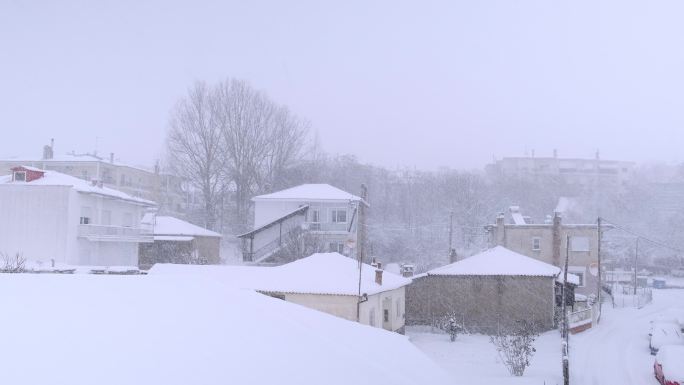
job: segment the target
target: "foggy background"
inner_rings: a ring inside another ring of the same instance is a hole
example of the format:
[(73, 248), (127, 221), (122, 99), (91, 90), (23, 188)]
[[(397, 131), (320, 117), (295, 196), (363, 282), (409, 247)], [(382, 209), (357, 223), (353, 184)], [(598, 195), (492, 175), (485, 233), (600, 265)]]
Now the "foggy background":
[(405, 166), (431, 170), (439, 167), (480, 168), (495, 157), (524, 155), (534, 149), (537, 156), (549, 156), (555, 147), (563, 157), (592, 157), (598, 148), (603, 159), (681, 162), (683, 68), (684, 25), (680, 21), (684, 6), (681, 2), (593, 1), (565, 2), (520, 1), (400, 2), (349, 1), (341, 3), (256, 1), (232, 2), (113, 1), (109, 2), (35, 2), (3, 1), (0, 17), (0, 99), (0, 156), (27, 155), (40, 156), (40, 147), (52, 137), (56, 138), (56, 152), (113, 152), (123, 161), (149, 166), (162, 155), (170, 110), (196, 79), (212, 83), (230, 77), (244, 79), (310, 122), (324, 151), (333, 154), (354, 153), (361, 161), (391, 168)]

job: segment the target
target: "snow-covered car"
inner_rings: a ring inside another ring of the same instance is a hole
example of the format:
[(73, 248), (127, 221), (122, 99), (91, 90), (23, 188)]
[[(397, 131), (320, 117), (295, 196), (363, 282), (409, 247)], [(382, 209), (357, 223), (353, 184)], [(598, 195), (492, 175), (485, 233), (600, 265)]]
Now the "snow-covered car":
[(670, 345), (662, 347), (656, 356), (654, 364), (654, 373), (656, 378), (660, 383), (662, 385), (684, 385), (684, 346), (680, 345)]
[(661, 347), (668, 345), (684, 345), (684, 341), (679, 324), (675, 322), (661, 321), (652, 322), (650, 337), (650, 350), (652, 355), (655, 355)]

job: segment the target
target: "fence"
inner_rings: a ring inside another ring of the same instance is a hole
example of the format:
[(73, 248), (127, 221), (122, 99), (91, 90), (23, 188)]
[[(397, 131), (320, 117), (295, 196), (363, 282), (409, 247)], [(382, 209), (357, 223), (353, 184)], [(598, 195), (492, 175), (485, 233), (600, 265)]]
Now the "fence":
[(635, 295), (634, 286), (628, 286), (614, 286), (611, 295), (613, 308), (621, 308), (628, 307), (641, 308), (652, 301), (652, 289), (644, 287), (637, 288)]

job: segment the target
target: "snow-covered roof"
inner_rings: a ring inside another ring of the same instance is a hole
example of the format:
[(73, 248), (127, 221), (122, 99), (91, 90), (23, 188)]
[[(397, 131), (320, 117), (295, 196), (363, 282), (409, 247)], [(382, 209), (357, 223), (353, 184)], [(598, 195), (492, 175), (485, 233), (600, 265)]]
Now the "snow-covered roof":
[(39, 186), (70, 186), (75, 190), (82, 193), (101, 195), (152, 206), (157, 204), (155, 202), (132, 196), (123, 192), (107, 187), (101, 187), (88, 181), (55, 171), (35, 169), (45, 173), (42, 177), (29, 182), (17, 181), (12, 181), (11, 175), (0, 177), (0, 185), (16, 185)]
[(156, 216), (153, 233), (156, 239), (159, 236), (165, 235), (170, 236), (191, 236), (214, 237), (221, 237), (221, 234), (215, 232), (171, 216)]
[(192, 236), (184, 236), (164, 235), (158, 235), (160, 236), (155, 236), (152, 238), (156, 241), (165, 241), (184, 242), (188, 242), (193, 240), (195, 238)]
[[(155, 264), (150, 270), (150, 274), (197, 274), (216, 277), (236, 288), (249, 289), (267, 292), (312, 294), (347, 295), (358, 295), (359, 273), (358, 264), (356, 260), (334, 253), (318, 253), (302, 259), (277, 267), (198, 265)], [(370, 295), (395, 289), (410, 284), (411, 280), (386, 271), (383, 272), (382, 285), (375, 283), (375, 268), (367, 264), (363, 264), (361, 282), (361, 292)]]
[(670, 345), (661, 347), (659, 350), (656, 357), (657, 362), (662, 365), (663, 374), (665, 375), (666, 380), (680, 383), (684, 383), (684, 346), (678, 345)]
[(319, 200), (326, 201), (334, 200), (357, 201), (361, 201), (361, 198), (357, 196), (344, 191), (328, 184), (304, 184), (269, 194), (257, 196), (251, 199), (255, 201), (262, 200), (283, 200), (306, 201), (315, 201)]
[[(0, 292), (14, 294), (0, 296), (0, 308), (14, 316), (3, 319), (3, 325), (14, 334), (4, 339), (0, 359), (9, 369), (3, 373), (3, 384), (68, 384), (72, 385), (157, 384), (173, 385), (200, 384), (280, 384), (287, 383), (304, 385), (389, 384), (404, 385), (426, 383), (438, 385), (452, 383), (444, 372), (404, 336), (352, 322), (325, 313), (249, 291), (233, 289), (219, 282), (198, 277), (113, 276), (41, 274), (5, 274), (0, 281)], [(359, 360), (359, 351), (369, 358)], [(141, 325), (147, 326), (141, 336)]]
[(41, 159), (40, 157), (32, 156), (11, 156), (0, 159), (3, 162), (18, 162), (44, 163), (48, 164), (52, 162), (56, 163), (65, 162), (100, 162), (117, 166), (126, 167), (147, 172), (153, 172), (153, 170), (149, 168), (123, 163), (117, 160), (112, 163), (109, 158), (105, 158), (89, 153), (82, 154), (70, 153), (65, 153), (61, 154), (56, 154), (50, 159)]
[(542, 276), (555, 277), (561, 272), (558, 267), (542, 262), (507, 249), (501, 246), (500, 245), (470, 257), (442, 267), (434, 269), (428, 272), (428, 275), (448, 275), (471, 276)]

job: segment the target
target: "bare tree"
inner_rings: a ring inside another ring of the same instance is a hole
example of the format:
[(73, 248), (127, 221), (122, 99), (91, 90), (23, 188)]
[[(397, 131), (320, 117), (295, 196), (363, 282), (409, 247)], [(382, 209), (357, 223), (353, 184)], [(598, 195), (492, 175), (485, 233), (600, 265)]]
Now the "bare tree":
[(2, 256), (2, 265), (0, 268), (0, 272), (5, 273), (21, 273), (26, 272), (25, 263), (26, 261), (22, 254), (16, 253), (13, 257), (3, 253), (0, 253)]
[(219, 100), (214, 92), (203, 82), (197, 82), (188, 92), (187, 96), (179, 101), (172, 112), (167, 142), (169, 161), (170, 166), (174, 173), (189, 182), (191, 187), (200, 191), (203, 199), (203, 209), (204, 225), (209, 228), (216, 229), (217, 207), (225, 190), (227, 183), (224, 164), (225, 156), (222, 150), (221, 131), (221, 121), (218, 117), (218, 104)]
[(286, 107), (278, 106), (263, 93), (255, 90), (246, 81), (234, 80), (226, 80), (217, 86), (217, 94), (226, 169), (234, 184), (235, 194), (236, 222), (244, 225), (247, 221), (249, 199), (258, 191), (270, 191), (276, 187), (283, 187), (288, 183), (281, 179), (285, 174), (285, 170), (300, 157), (305, 140), (308, 124), (292, 115)]
[(519, 321), (513, 329), (505, 333), (500, 331), (500, 332), (490, 337), (491, 342), (495, 345), (500, 357), (511, 375), (518, 376), (522, 376), (526, 368), (530, 365), (530, 361), (536, 350), (532, 344), (538, 335), (535, 325), (526, 321)]

